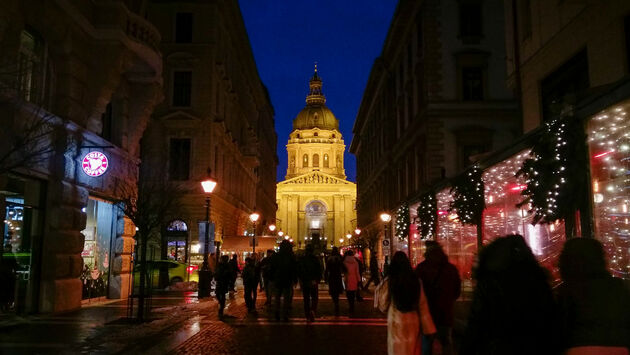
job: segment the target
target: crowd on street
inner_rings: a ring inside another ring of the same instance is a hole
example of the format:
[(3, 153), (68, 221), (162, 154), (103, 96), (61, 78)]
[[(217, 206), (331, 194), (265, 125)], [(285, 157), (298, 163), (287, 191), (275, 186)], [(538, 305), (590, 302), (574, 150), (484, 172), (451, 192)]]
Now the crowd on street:
[[(604, 251), (600, 242), (594, 239), (576, 238), (567, 241), (559, 258), (559, 267), (563, 283), (552, 290), (549, 272), (540, 265), (521, 235), (509, 235), (496, 239), (481, 250), (474, 272), (475, 285), (466, 330), (458, 349), (460, 354), (560, 354), (583, 355), (600, 354), (630, 354), (630, 292), (622, 280), (611, 276), (606, 267)], [(371, 253), (368, 276), (363, 277), (364, 262), (349, 249), (342, 255), (335, 246), (324, 262), (317, 256), (312, 245), (307, 245), (301, 256), (296, 256), (290, 241), (282, 241), (277, 252), (267, 250), (265, 258), (247, 257), (241, 271), (237, 256), (222, 255), (214, 273), (220, 318), (224, 317), (226, 297), (235, 297), (235, 281), (240, 272), (243, 281), (245, 302), (249, 313), (257, 317), (256, 302), (259, 288), (264, 294), (270, 319), (287, 322), (296, 284), (303, 294), (304, 316), (309, 323), (317, 319), (318, 292), (321, 282), (325, 282), (334, 305), (335, 317), (340, 315), (339, 297), (345, 292), (349, 318), (354, 316), (355, 302), (362, 301), (361, 292), (374, 284), (374, 307), (387, 314), (389, 354), (432, 354), (436, 349), (443, 354), (456, 354), (453, 340), (454, 306), (461, 293), (460, 274), (437, 241), (426, 241), (424, 260), (413, 268), (407, 255), (399, 250), (380, 271), (375, 253)]]

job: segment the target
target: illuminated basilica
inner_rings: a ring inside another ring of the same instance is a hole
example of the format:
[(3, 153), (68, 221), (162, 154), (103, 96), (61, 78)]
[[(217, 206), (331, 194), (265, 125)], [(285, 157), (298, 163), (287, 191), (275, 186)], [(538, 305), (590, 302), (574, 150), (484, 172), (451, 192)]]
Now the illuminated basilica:
[(326, 99), (322, 92), (322, 81), (315, 66), (314, 76), (309, 81), (310, 91), (306, 98), (306, 105), (293, 120), (293, 128), (287, 144), (288, 162), (287, 174), (284, 181), (277, 183), (277, 226), (292, 239), (298, 248), (303, 249), (306, 244), (313, 243), (318, 250), (349, 242), (343, 240), (347, 234), (351, 234), (356, 226), (356, 184), (347, 180), (344, 167), (344, 157), (345, 145), (339, 130), (339, 122), (330, 109), (325, 105)]

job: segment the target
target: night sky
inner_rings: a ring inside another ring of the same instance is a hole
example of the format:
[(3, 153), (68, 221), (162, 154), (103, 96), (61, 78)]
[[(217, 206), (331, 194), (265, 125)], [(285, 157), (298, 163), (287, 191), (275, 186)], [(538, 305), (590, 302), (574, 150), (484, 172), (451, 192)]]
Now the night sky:
[(239, 0), (261, 79), (268, 88), (275, 111), (276, 130), (278, 134), (278, 153), (279, 161), (277, 179), (282, 182), (286, 173), (287, 163), (286, 145), (292, 126), (292, 121), (305, 104), (305, 98), (308, 92), (308, 81), (313, 73), (314, 62), (318, 62), (318, 72), (323, 81), (323, 90), (328, 106), (340, 122), (340, 129), (346, 145), (345, 168), (349, 180), (356, 181), (356, 164), (354, 156), (347, 151), (352, 139), (352, 127), (373, 62), (380, 53), (394, 12), (397, 0), (365, 0), (360, 2), (332, 0), (308, 1), (303, 0), (281, 1)]

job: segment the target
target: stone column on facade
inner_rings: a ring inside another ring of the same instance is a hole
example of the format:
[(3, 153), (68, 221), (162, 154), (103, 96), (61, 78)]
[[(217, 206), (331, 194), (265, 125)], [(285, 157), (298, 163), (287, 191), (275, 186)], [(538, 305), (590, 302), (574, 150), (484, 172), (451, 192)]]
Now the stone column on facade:
[(111, 270), (112, 274), (109, 283), (109, 297), (117, 299), (123, 298), (127, 298), (131, 292), (132, 286), (132, 256), (134, 245), (135, 226), (131, 220), (125, 216), (120, 209), (116, 208), (117, 213), (116, 230), (116, 238), (114, 244), (114, 249), (111, 253), (113, 257)]
[(79, 278), (83, 267), (83, 261), (81, 255), (84, 245), (84, 237), (81, 231), (86, 227), (86, 215), (82, 210), (87, 204), (89, 194), (86, 189), (72, 182), (77, 166), (70, 153), (66, 154), (66, 146), (57, 148), (57, 152), (50, 161), (51, 175), (47, 188), (48, 194), (46, 206), (46, 214), (45, 237), (42, 244), (42, 274), (40, 300), (40, 312), (59, 312), (78, 308), (81, 304), (82, 294), (82, 284)]
[(333, 208), (335, 224), (334, 232), (335, 242), (336, 246), (339, 242), (339, 239), (345, 236), (343, 216), (343, 210), (344, 208), (342, 195), (333, 195)]

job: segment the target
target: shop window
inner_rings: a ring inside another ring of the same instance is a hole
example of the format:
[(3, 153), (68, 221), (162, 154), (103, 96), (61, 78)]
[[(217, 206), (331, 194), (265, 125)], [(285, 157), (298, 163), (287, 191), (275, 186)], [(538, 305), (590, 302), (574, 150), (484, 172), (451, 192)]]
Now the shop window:
[(191, 104), (192, 71), (175, 71), (173, 75), (172, 100), (173, 106), (180, 107), (189, 107)]
[(41, 230), (43, 213), (40, 207), (42, 203), (42, 187), (39, 181), (5, 175), (0, 181), (0, 207), (3, 211), (4, 219), (2, 229), (2, 237), (0, 247), (2, 265), (9, 265), (9, 268), (4, 270), (6, 278), (0, 286), (8, 299), (3, 301), (10, 307), (6, 311), (17, 313), (33, 312), (37, 310), (39, 278), (38, 272), (41, 261)]
[(190, 163), (191, 143), (190, 139), (171, 138), (170, 140), (169, 165), (169, 179), (172, 180), (181, 181), (188, 180), (190, 176)]
[(324, 154), (323, 162), (324, 168), (329, 168), (329, 158), (328, 154)]
[(465, 101), (479, 101), (484, 99), (484, 89), (483, 72), (483, 68), (479, 67), (463, 67), (461, 70), (462, 79), (461, 77), (462, 87), (462, 99)]
[(459, 7), (459, 36), (465, 44), (472, 44), (479, 43), (482, 36), (482, 5), (480, 1), (470, 0), (460, 0)]
[(193, 35), (193, 13), (177, 13), (175, 20), (175, 43), (191, 43)]
[(313, 157), (313, 165), (311, 166), (315, 167), (319, 167), (319, 156), (318, 154), (314, 154)]
[(588, 136), (593, 198), (593, 215), (595, 231), (595, 235), (602, 243), (607, 254), (608, 266), (614, 276), (630, 280), (630, 181), (627, 176), (630, 169), (630, 102), (626, 102), (607, 109), (588, 120)]
[(114, 207), (111, 203), (96, 199), (90, 198), (85, 209), (86, 217), (86, 228), (81, 232), (84, 236), (84, 247), (81, 255), (83, 258), (83, 271), (81, 275), (81, 279), (83, 283), (83, 299), (87, 299), (106, 296), (108, 290), (111, 260), (111, 256), (112, 244), (115, 239), (115, 230), (114, 226), (117, 218), (114, 212)]
[(45, 84), (45, 71), (46, 67), (45, 44), (42, 37), (33, 30), (28, 29), (21, 32), (20, 39), (20, 46), (18, 60), (18, 89), (21, 96), (24, 100), (38, 104), (43, 104)]
[(485, 185), (485, 197), (486, 209), (484, 213), (484, 236), (483, 243), (486, 244), (498, 237), (510, 234), (518, 234), (522, 235), (541, 265), (549, 270), (553, 283), (557, 284), (560, 280), (559, 271), (557, 267), (559, 255), (565, 240), (564, 222), (560, 221), (549, 224), (532, 224), (533, 215), (528, 212), (528, 206), (516, 207), (524, 198), (520, 193), (526, 186), (524, 179), (515, 177), (516, 172), (522, 167), (523, 161), (529, 157), (529, 150), (525, 150), (486, 169), (483, 173), (483, 178)]
[(548, 121), (559, 115), (571, 105), (575, 104), (579, 96), (583, 95), (590, 86), (588, 61), (586, 48), (584, 49), (559, 67), (559, 68), (542, 80), (541, 85), (542, 107), (543, 120)]

